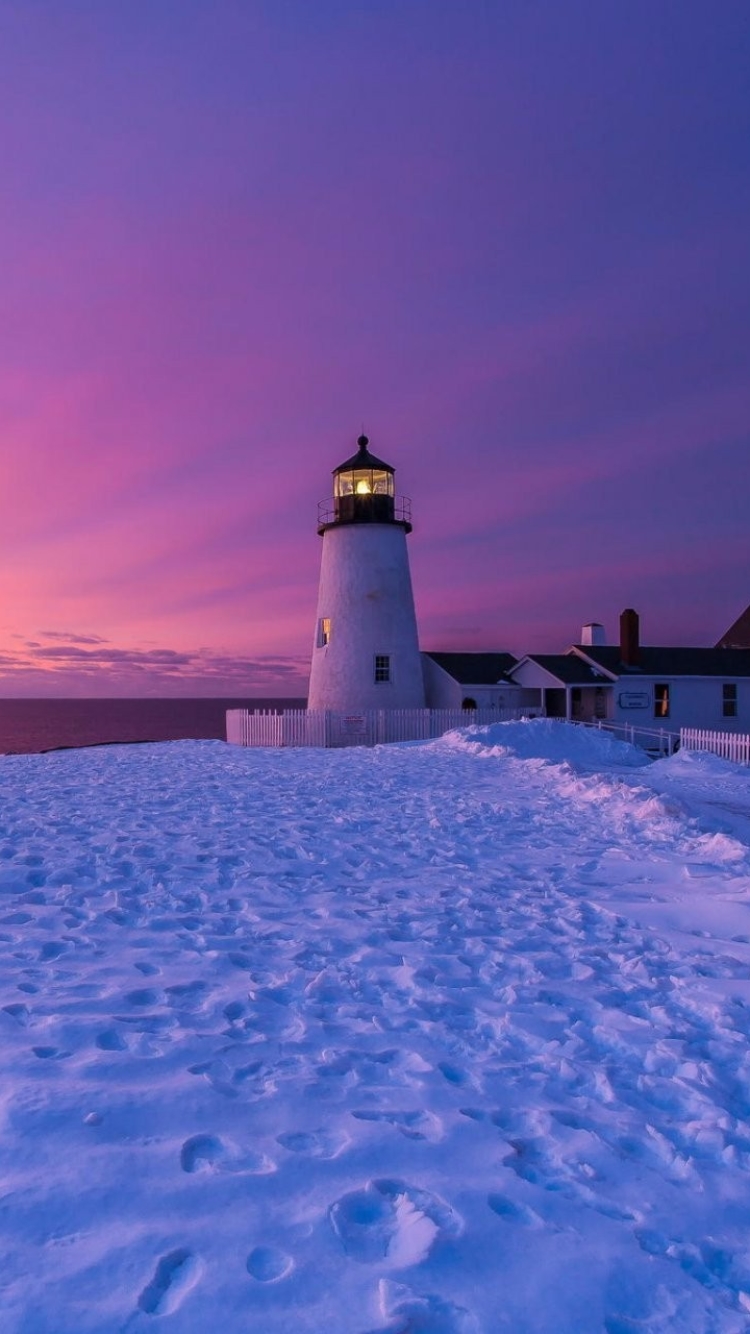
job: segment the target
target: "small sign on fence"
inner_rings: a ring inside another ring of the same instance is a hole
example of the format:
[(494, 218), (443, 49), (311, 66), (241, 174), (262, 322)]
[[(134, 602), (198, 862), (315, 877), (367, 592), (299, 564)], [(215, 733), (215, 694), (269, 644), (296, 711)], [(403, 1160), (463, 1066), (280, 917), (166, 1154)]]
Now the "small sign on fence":
[(365, 715), (344, 715), (341, 720), (342, 731), (350, 735), (366, 735), (367, 731), (367, 720)]

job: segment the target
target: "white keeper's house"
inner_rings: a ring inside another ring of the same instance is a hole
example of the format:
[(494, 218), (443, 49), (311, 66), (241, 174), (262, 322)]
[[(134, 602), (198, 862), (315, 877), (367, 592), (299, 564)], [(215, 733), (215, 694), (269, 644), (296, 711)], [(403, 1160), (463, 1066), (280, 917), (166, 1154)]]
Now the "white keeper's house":
[(422, 653), (426, 700), (430, 708), (467, 710), (493, 708), (501, 710), (521, 708), (525, 705), (539, 704), (538, 691), (527, 692), (512, 680), (509, 674), (518, 661), (510, 652), (427, 652)]
[(750, 649), (718, 647), (678, 647), (641, 645), (638, 613), (629, 608), (621, 614), (619, 642), (608, 645), (603, 627), (595, 622), (584, 627), (580, 644), (573, 645), (562, 655), (526, 655), (508, 673), (515, 683), (537, 691), (537, 701), (549, 716), (586, 721), (603, 720), (677, 732), (683, 727), (742, 732), (750, 731)]

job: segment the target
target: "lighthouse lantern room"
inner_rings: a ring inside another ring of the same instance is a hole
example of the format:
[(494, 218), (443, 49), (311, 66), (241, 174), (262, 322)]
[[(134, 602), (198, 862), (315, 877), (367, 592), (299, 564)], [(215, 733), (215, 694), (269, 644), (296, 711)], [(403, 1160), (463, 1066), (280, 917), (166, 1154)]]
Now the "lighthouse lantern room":
[(316, 625), (312, 655), (308, 707), (358, 714), (371, 709), (424, 707), (425, 696), (406, 540), (412, 530), (410, 501), (396, 497), (393, 468), (370, 453), (365, 435), (358, 439), (358, 452), (333, 471), (333, 497), (319, 505), (318, 528), (323, 544)]

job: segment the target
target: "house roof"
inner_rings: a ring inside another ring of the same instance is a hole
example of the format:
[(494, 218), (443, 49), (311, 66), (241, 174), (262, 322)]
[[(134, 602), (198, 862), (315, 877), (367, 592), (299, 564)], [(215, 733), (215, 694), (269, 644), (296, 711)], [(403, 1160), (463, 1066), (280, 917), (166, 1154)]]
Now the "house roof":
[(750, 649), (728, 648), (653, 647), (643, 645), (639, 651), (639, 662), (637, 666), (627, 666), (622, 663), (619, 646), (579, 646), (571, 650), (571, 655), (580, 654), (619, 677), (673, 677), (680, 676), (726, 678), (750, 677)]
[(717, 649), (727, 648), (732, 649), (750, 649), (750, 607), (749, 605), (718, 642), (716, 646)]
[(590, 664), (572, 654), (529, 654), (522, 661), (532, 661), (564, 685), (579, 686), (595, 686), (605, 684), (611, 684), (611, 680), (595, 670)]
[(492, 685), (502, 680), (507, 680), (506, 675), (518, 660), (511, 654), (506, 652), (484, 653), (459, 653), (429, 652), (424, 655), (431, 659), (449, 675), (461, 685)]

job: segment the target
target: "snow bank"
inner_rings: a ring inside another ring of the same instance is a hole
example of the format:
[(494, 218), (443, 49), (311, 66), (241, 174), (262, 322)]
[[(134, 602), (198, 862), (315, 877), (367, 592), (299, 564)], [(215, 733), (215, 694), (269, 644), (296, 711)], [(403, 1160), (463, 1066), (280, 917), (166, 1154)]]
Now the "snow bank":
[(670, 800), (678, 800), (684, 813), (706, 831), (706, 836), (723, 855), (722, 859), (739, 861), (746, 857), (750, 839), (750, 767), (738, 765), (706, 752), (681, 751), (670, 758), (655, 762), (645, 777), (648, 786)]
[(651, 761), (640, 748), (619, 740), (606, 731), (547, 719), (529, 719), (469, 727), (450, 732), (441, 739), (443, 745), (475, 755), (510, 756), (527, 759), (534, 758), (604, 768), (619, 766), (634, 768), (647, 766)]
[(679, 781), (695, 779), (716, 778), (730, 779), (740, 784), (744, 783), (750, 788), (750, 767), (734, 763), (708, 752), (697, 752), (681, 749), (671, 756), (654, 762), (656, 772), (671, 776)]

